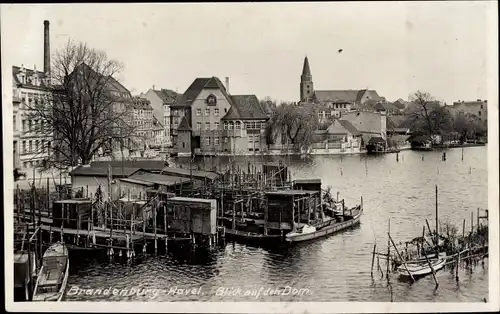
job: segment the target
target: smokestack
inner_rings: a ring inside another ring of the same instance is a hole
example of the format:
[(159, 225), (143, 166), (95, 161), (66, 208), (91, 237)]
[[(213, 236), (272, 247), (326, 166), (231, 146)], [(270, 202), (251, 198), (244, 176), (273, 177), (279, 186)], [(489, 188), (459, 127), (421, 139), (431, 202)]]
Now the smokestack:
[(49, 27), (49, 21), (45, 19), (44, 24), (44, 71), (46, 74), (50, 73), (50, 46)]
[(227, 77), (225, 78), (226, 84), (226, 91), (229, 95), (229, 77)]

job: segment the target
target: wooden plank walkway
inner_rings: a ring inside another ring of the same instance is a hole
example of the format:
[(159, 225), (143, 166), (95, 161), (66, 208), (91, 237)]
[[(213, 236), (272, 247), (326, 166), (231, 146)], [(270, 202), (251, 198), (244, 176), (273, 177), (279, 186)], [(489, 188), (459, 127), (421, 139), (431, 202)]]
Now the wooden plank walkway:
[[(96, 237), (105, 238), (109, 238), (111, 228), (104, 228), (94, 227), (90, 232), (90, 236), (93, 236), (94, 232)], [(46, 231), (51, 230), (57, 232), (61, 232), (61, 227), (51, 226), (52, 222), (53, 222), (51, 218), (41, 217), (42, 229)], [(132, 235), (132, 240), (136, 241), (144, 238), (149, 239), (154, 239), (155, 236), (154, 233), (143, 232), (139, 231), (135, 231), (135, 234)], [(126, 235), (130, 235), (130, 230), (125, 234), (123, 229), (113, 229), (113, 239), (122, 240), (126, 240)], [(63, 228), (64, 234), (78, 234), (85, 235), (89, 234), (89, 230), (80, 230), (69, 228)], [(157, 239), (165, 239), (167, 236), (164, 234), (157, 233), (156, 236)], [(21, 215), (21, 218), (26, 218), (30, 219), (32, 217), (28, 215)], [(14, 214), (14, 218), (17, 218), (18, 214)]]

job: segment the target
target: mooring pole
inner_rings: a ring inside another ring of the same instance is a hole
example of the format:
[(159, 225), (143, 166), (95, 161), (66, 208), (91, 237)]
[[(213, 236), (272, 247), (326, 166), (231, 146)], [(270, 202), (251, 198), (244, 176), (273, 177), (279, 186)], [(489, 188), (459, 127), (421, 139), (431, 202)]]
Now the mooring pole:
[(390, 240), (391, 242), (390, 233), (390, 219), (389, 217), (388, 224), (388, 232), (389, 238), (388, 237), (387, 259), (387, 265), (386, 274), (386, 278), (389, 279), (390, 263)]
[[(436, 285), (436, 289), (439, 285), (439, 284), (436, 277), (434, 268), (433, 267), (430, 261), (429, 260), (427, 255), (425, 255), (426, 260), (432, 272), (433, 277)], [(439, 256), (437, 256), (438, 260), (439, 262)]]
[[(406, 263), (407, 262), (403, 260), (392, 238), (390, 235), (390, 233), (388, 233), (388, 236), (390, 241), (394, 247), (397, 254), (401, 261), (402, 261), (403, 265), (408, 273), (413, 282), (415, 280), (413, 276), (407, 267)], [(389, 260), (389, 255), (388, 257), (388, 262)], [(388, 274), (387, 277), (388, 279)]]
[(436, 246), (440, 245), (439, 244), (439, 230), (438, 213), (438, 187), (436, 184), (435, 189), (435, 202), (436, 220)]
[(376, 245), (377, 244), (374, 244), (372, 256), (371, 269), (371, 275), (373, 278), (373, 269), (375, 257)]

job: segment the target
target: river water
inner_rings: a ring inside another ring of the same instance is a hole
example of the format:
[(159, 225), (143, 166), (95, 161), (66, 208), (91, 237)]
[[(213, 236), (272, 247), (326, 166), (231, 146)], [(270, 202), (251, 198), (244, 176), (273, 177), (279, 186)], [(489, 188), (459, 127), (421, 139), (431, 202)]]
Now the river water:
[[(402, 151), (396, 161), (396, 154), (377, 156), (317, 156), (306, 158), (295, 157), (283, 158), (290, 166), (293, 178), (321, 178), (324, 186), (331, 186), (333, 196), (338, 191), (348, 206), (358, 204), (362, 195), (365, 209), (360, 226), (333, 236), (279, 251), (229, 243), (214, 253), (181, 256), (177, 253), (164, 256), (137, 256), (133, 262), (95, 258), (72, 260), (67, 300), (90, 301), (288, 301), (307, 301), (454, 302), (482, 302), (484, 298), (488, 299), (488, 259), (483, 266), (480, 262), (472, 271), (461, 269), (459, 273), (460, 280), (458, 284), (451, 270), (445, 269), (437, 273), (439, 288), (435, 290), (432, 275), (410, 284), (392, 276), (389, 282), (377, 271), (372, 279), (370, 272), (373, 244), (387, 248), (387, 232), (390, 218), (391, 235), (396, 243), (420, 236), (427, 218), (432, 229), (435, 225), (435, 184), (438, 188), (439, 221), (452, 223), (461, 230), (462, 222), (466, 218), (466, 228), (470, 228), (472, 211), (475, 225), (477, 208), (487, 209), (488, 196), (487, 147), (465, 148), (462, 161), (462, 149), (447, 150), (447, 161), (442, 161), (440, 152)], [(137, 294), (121, 290), (127, 296), (93, 290), (91, 295), (76, 294), (78, 289), (156, 289)], [(235, 159), (242, 164), (263, 162), (263, 157), (243, 157)], [(172, 294), (175, 287), (185, 289), (197, 289), (186, 295)], [(223, 164), (227, 159), (199, 161), (200, 162)], [(273, 294), (269, 289), (282, 289), (280, 294)], [(380, 265), (385, 274), (385, 262), (381, 260)], [(228, 288), (223, 296), (221, 287)]]

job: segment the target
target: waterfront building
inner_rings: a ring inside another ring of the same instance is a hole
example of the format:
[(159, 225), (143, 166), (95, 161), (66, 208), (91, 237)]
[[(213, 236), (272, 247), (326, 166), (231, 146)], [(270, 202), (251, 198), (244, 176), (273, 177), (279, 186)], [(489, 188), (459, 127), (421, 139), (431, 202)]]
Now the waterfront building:
[[(172, 120), (171, 125), (171, 131), (173, 142), (179, 153), (183, 155), (196, 154), (214, 154), (220, 152), (226, 152), (236, 154), (244, 154), (259, 151), (263, 148), (262, 141), (263, 132), (268, 116), (255, 95), (230, 95), (227, 89), (217, 77), (197, 78), (175, 102), (171, 107)], [(226, 78), (226, 87), (229, 82)]]
[(164, 129), (164, 138), (161, 145), (163, 146), (170, 147), (172, 144), (171, 131), (171, 107), (175, 102), (175, 101), (180, 95), (176, 92), (168, 89), (164, 89), (156, 90), (154, 86), (149, 91), (141, 95), (141, 96), (149, 100), (151, 105), (153, 109), (153, 114), (156, 119), (163, 125)]
[[(304, 60), (304, 61), (300, 85), (300, 102), (303, 103), (312, 102), (326, 106), (329, 109), (333, 109), (334, 115), (338, 116), (343, 112), (348, 112), (356, 109), (369, 101), (379, 102), (385, 100), (374, 90), (365, 89), (357, 90), (315, 90), (307, 55)], [(331, 115), (331, 110), (325, 111), (325, 115), (329, 111)]]
[(333, 119), (327, 129), (323, 130), (315, 130), (312, 148), (312, 153), (332, 153), (337, 152), (342, 153), (346, 152), (353, 153), (359, 153), (361, 148), (361, 140), (362, 136), (361, 132), (348, 121), (346, 120)]
[(458, 114), (468, 114), (473, 115), (477, 117), (479, 121), (487, 121), (487, 115), (488, 117), (487, 109), (488, 105), (487, 100), (478, 99), (475, 101), (460, 101), (454, 102), (452, 106), (446, 106), (455, 117)]
[(31, 178), (34, 172), (36, 177), (40, 177), (41, 173), (39, 172), (38, 168), (48, 156), (53, 143), (53, 138), (52, 133), (48, 130), (46, 121), (29, 119), (30, 114), (26, 106), (50, 101), (50, 53), (49, 30), (49, 21), (44, 21), (44, 66), (43, 71), (38, 71), (34, 65), (32, 70), (23, 66), (12, 66), (13, 84), (13, 150), (14, 168), (18, 168), (21, 172), (25, 173), (27, 178)]
[(387, 139), (387, 116), (385, 111), (377, 112), (365, 112), (354, 111), (346, 113), (341, 118), (348, 121), (361, 133), (362, 141), (361, 145), (366, 146), (372, 137), (376, 137), (380, 138), (384, 141), (388, 140)]

